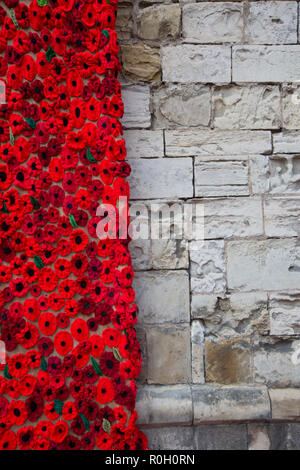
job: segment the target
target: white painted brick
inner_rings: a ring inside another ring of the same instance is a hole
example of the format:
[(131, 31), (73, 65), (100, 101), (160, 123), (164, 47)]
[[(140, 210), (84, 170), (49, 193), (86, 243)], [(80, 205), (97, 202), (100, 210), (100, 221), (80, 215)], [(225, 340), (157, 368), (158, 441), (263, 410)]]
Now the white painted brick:
[(283, 240), (237, 241), (228, 242), (227, 249), (227, 270), (228, 288), (242, 291), (265, 290), (298, 289), (300, 280), (300, 248), (297, 244), (297, 240), (291, 239), (281, 239)]
[(213, 97), (213, 122), (215, 128), (230, 129), (277, 129), (281, 127), (280, 91), (278, 86), (264, 85), (242, 86), (231, 85), (233, 86), (218, 87), (214, 90)]
[(196, 197), (227, 196), (234, 196), (249, 195), (248, 179), (248, 157), (244, 156), (220, 156), (219, 158), (215, 157), (197, 157), (195, 160), (195, 193)]
[(150, 91), (149, 86), (133, 85), (131, 86), (123, 86), (122, 95), (125, 110), (123, 120), (122, 118), (122, 123), (125, 128), (149, 128), (151, 125), (150, 102)]
[(191, 83), (195, 82), (202, 83), (229, 83), (231, 80), (231, 51), (229, 46), (213, 46), (191, 45), (177, 45), (175, 46), (166, 46), (162, 48), (162, 63), (163, 81), (170, 82)]
[(191, 158), (180, 158), (178, 159), (135, 159), (129, 160), (132, 170), (129, 180), (131, 191), (131, 199), (170, 198), (187, 198), (193, 196), (193, 163)]
[(164, 148), (163, 133), (162, 131), (140, 130), (129, 130), (124, 132), (124, 137), (126, 142), (127, 154), (127, 158), (163, 157), (164, 155)]
[(300, 45), (289, 45), (261, 46), (257, 45), (245, 46), (233, 46), (233, 81), (238, 82), (296, 82), (300, 80)]
[(250, 131), (236, 130), (230, 131), (214, 130), (194, 129), (192, 130), (177, 130), (165, 132), (166, 152), (167, 156), (185, 156), (218, 155), (238, 155), (263, 153), (267, 153), (271, 152), (271, 133), (267, 131)]
[(250, 44), (284, 44), (297, 43), (297, 2), (293, 1), (271, 1), (263, 2), (260, 1), (256, 2), (249, 2), (248, 6), (249, 10), (247, 16), (245, 34), (246, 42)]
[(216, 3), (208, 2), (204, 2), (199, 4), (189, 4), (183, 6), (182, 26), (184, 39), (188, 42), (203, 43), (227, 43), (241, 42), (243, 35), (243, 5), (238, 3), (226, 2), (220, 2)]

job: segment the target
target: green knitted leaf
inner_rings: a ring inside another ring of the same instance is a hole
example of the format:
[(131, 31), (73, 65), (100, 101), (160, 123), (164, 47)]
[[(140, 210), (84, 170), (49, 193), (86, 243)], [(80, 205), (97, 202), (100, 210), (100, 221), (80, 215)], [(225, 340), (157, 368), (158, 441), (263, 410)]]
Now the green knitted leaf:
[(20, 29), (19, 24), (16, 17), (15, 12), (13, 8), (12, 8), (10, 9), (9, 10), (9, 15), (16, 29)]
[(106, 30), (102, 30), (102, 32), (107, 38), (109, 41), (109, 32)]
[(37, 0), (38, 5), (42, 7), (47, 5), (48, 4), (48, 0)]
[(73, 228), (77, 228), (78, 226), (73, 215), (71, 214), (69, 214), (69, 219), (71, 224)]
[(38, 200), (32, 196), (30, 196), (30, 199), (33, 206), (34, 210), (38, 210), (40, 208), (40, 204)]
[(54, 407), (57, 414), (62, 415), (63, 402), (61, 400), (55, 399), (54, 402)]
[(8, 211), (5, 200), (3, 200), (3, 206), (2, 210), (4, 213), (8, 213)]
[(102, 426), (105, 432), (109, 434), (110, 434), (111, 428), (110, 422), (105, 418), (103, 420)]
[(113, 352), (114, 356), (116, 359), (117, 360), (120, 362), (122, 361), (122, 358), (120, 354), (118, 349), (117, 348), (113, 348)]
[(9, 137), (11, 145), (14, 145), (15, 141), (13, 133), (11, 128), (9, 128)]
[(51, 63), (52, 59), (56, 56), (56, 54), (52, 47), (49, 46), (46, 52), (46, 57), (49, 63), (50, 61)]
[(104, 375), (103, 374), (96, 360), (92, 357), (91, 360), (93, 367), (96, 373), (100, 376)]
[(90, 430), (90, 424), (88, 419), (81, 413), (79, 413), (82, 420), (85, 428), (87, 432), (88, 431)]
[(8, 370), (8, 364), (5, 365), (4, 373), (4, 377), (7, 379), (12, 379), (12, 376), (10, 374)]
[(36, 127), (36, 123), (34, 119), (30, 118), (25, 118), (25, 120), (31, 129), (35, 129)]
[(42, 269), (44, 266), (44, 264), (41, 258), (37, 255), (35, 255), (34, 258), (34, 262), (37, 267), (37, 268)]
[(90, 148), (87, 148), (87, 158), (90, 162), (95, 163), (96, 161), (96, 160), (92, 155)]
[(41, 369), (46, 372), (47, 370), (47, 363), (46, 359), (42, 356), (41, 361)]

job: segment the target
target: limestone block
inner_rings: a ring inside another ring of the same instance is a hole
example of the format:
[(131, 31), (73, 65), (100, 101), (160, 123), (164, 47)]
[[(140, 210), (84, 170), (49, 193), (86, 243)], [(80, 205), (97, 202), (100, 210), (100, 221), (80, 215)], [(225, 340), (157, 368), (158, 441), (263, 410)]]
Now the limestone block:
[(269, 237), (295, 237), (300, 235), (300, 197), (278, 197), (276, 198), (267, 198), (264, 202), (265, 227), (266, 235)]
[(125, 76), (131, 79), (145, 81), (147, 82), (160, 81), (161, 76), (160, 71), (160, 66), (161, 62), (159, 49), (151, 47), (141, 42), (138, 43), (126, 44), (121, 45), (120, 51), (123, 68), (123, 72)]
[(215, 240), (213, 241), (198, 241), (190, 243), (190, 259), (191, 281), (191, 287), (192, 293), (203, 293), (224, 292), (226, 288), (225, 265), (224, 240)]
[(140, 130), (128, 130), (124, 132), (124, 137), (126, 142), (127, 156), (129, 158), (143, 158), (164, 157), (164, 148), (163, 133), (162, 131)]
[(190, 83), (229, 83), (231, 80), (231, 52), (229, 46), (219, 45), (189, 45), (172, 45), (162, 47), (162, 65), (163, 81), (167, 82)]
[(190, 318), (189, 311), (189, 279), (186, 271), (181, 270), (179, 271), (163, 271), (137, 272), (134, 279), (134, 285), (136, 292), (136, 301), (139, 308), (139, 324), (146, 324), (181, 323), (188, 323)]
[(152, 263), (154, 269), (188, 269), (189, 267), (188, 243), (186, 240), (178, 239), (168, 239), (166, 240), (152, 240)]
[(280, 91), (278, 86), (264, 85), (242, 86), (231, 85), (224, 87), (216, 87), (213, 93), (213, 122), (215, 128), (230, 129), (279, 129), (281, 125)]
[(134, 85), (132, 86), (123, 86), (123, 91), (122, 95), (124, 103), (125, 110), (123, 120), (122, 118), (122, 123), (125, 128), (149, 128), (151, 124), (150, 105), (150, 91), (148, 86)]
[(179, 5), (161, 5), (159, 6), (155, 5), (142, 9), (137, 16), (138, 24), (138, 36), (143, 39), (150, 40), (154, 40), (173, 39), (179, 36), (181, 25), (181, 10)]
[(247, 430), (245, 424), (229, 424), (227, 425), (204, 425), (195, 427), (195, 448), (198, 450), (233, 450), (247, 450)]
[(191, 334), (192, 356), (192, 382), (195, 383), (201, 383), (201, 384), (205, 383), (204, 366), (204, 327), (200, 321), (193, 321), (191, 328)]
[(278, 293), (280, 294), (271, 294), (269, 303), (270, 315), (270, 323), (271, 327), (270, 334), (272, 335), (285, 336), (298, 335), (300, 332), (300, 294), (297, 293), (291, 294)]

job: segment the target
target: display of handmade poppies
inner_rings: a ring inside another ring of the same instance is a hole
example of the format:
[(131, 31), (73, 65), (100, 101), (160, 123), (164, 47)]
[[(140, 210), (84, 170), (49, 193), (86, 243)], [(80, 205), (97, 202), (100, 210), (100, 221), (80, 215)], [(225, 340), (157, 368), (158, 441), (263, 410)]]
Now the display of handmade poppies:
[(0, 366), (0, 449), (45, 450), (107, 449), (134, 450), (147, 448), (147, 439), (136, 426), (137, 415), (135, 411), (136, 387), (135, 380), (141, 369), (141, 354), (134, 327), (137, 321), (137, 308), (134, 303), (133, 274), (128, 246), (129, 240), (117, 225), (116, 238), (110, 238), (109, 229), (105, 239), (97, 237), (97, 226), (105, 216), (97, 215), (99, 204), (106, 203), (115, 205), (118, 222), (118, 198), (130, 195), (126, 179), (131, 169), (125, 161), (126, 151), (120, 119), (124, 113), (120, 85), (117, 79), (120, 68), (117, 37), (114, 27), (118, 0), (1, 0), (0, 5), (0, 80), (6, 85), (6, 98), (0, 110), (0, 338), (6, 349), (6, 363)]

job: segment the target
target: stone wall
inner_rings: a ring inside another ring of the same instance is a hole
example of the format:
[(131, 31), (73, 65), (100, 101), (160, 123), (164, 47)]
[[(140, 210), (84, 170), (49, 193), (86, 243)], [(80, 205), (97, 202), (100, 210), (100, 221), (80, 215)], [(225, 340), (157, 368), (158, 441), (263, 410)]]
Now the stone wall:
[(146, 426), (151, 448), (300, 448), (300, 425), (291, 423), (300, 417), (300, 365), (294, 365), (290, 357), (300, 348), (300, 244), (298, 239), (300, 206), (300, 74), (299, 5), (297, 1), (220, 2), (153, 0), (120, 2), (118, 24), (123, 69), (123, 90), (126, 112), (123, 122), (126, 130), (128, 157), (132, 165), (131, 200), (179, 202), (191, 201), (204, 207), (205, 223), (205, 240), (149, 240), (132, 242), (131, 248), (136, 272), (135, 285), (139, 310), (139, 333), (144, 354), (144, 366), (140, 381), (138, 405), (141, 425)]

